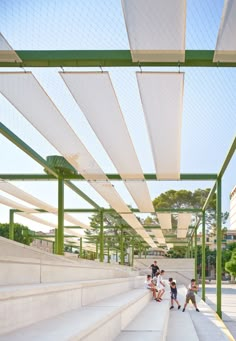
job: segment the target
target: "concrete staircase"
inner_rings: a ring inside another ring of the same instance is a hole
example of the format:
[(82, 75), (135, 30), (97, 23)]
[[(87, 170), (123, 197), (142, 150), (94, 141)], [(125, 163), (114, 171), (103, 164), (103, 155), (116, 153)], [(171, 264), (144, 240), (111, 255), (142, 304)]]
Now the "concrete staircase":
[[(138, 272), (126, 267), (115, 265), (103, 264), (91, 261), (74, 261), (61, 256), (56, 256), (37, 250), (0, 238), (0, 341), (16, 340), (21, 341), (50, 341), (82, 340), (93, 341), (113, 340), (124, 341), (140, 341), (187, 340), (195, 341), (200, 340), (229, 340), (222, 331), (224, 329), (213, 311), (202, 300), (199, 307), (202, 313), (198, 313), (190, 307), (184, 314), (181, 310), (169, 310), (169, 292), (168, 288), (161, 304), (153, 300), (151, 292), (144, 288), (145, 276), (139, 276)], [(179, 284), (184, 274), (172, 264), (170, 268), (165, 267), (166, 273), (166, 278), (180, 276), (177, 282), (180, 303), (184, 303), (186, 288)], [(204, 331), (209, 332), (209, 338)]]

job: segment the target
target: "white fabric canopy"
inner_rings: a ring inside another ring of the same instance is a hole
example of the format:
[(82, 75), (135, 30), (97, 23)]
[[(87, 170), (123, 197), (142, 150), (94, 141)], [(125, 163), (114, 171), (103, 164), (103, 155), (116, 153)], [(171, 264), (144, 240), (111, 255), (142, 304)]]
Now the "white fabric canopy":
[(185, 238), (187, 235), (188, 230), (186, 229), (178, 229), (177, 232), (177, 238)]
[(213, 61), (216, 62), (236, 62), (236, 5), (236, 0), (224, 0), (224, 6), (220, 26), (218, 34), (216, 46)]
[(15, 62), (19, 63), (22, 62), (22, 61), (16, 53), (12, 48), (10, 45), (1, 33), (0, 34), (0, 62), (10, 62), (14, 63)]
[(138, 84), (149, 135), (156, 171), (157, 178), (163, 180), (167, 179), (172, 180), (176, 180), (180, 178), (180, 164), (181, 142), (182, 114), (183, 99), (184, 77), (184, 73), (138, 72), (137, 77)]
[[(37, 208), (42, 209), (54, 214), (57, 214), (58, 209), (36, 198), (28, 193), (13, 185), (12, 184), (5, 181), (0, 181), (0, 190), (1, 190), (19, 199), (29, 203)], [(70, 215), (66, 213), (64, 215), (65, 220), (75, 225), (81, 226), (83, 228), (87, 229), (91, 229), (91, 227), (81, 222)]]
[(186, 0), (131, 0), (122, 0), (123, 11), (128, 35), (132, 58), (133, 62), (150, 62), (154, 61), (167, 62), (183, 62), (185, 59), (185, 41), (186, 19)]
[(188, 229), (191, 224), (192, 217), (192, 213), (179, 213), (178, 216), (178, 230), (181, 229)]
[(171, 214), (172, 213), (158, 213), (156, 214), (159, 221), (160, 225), (162, 229), (166, 229), (167, 230), (172, 229)]
[[(132, 179), (139, 179), (144, 180), (143, 172), (138, 159), (130, 136), (122, 113), (108, 72), (61, 72), (60, 74), (69, 89), (71, 93), (83, 112), (92, 128), (121, 176), (123, 180)], [(146, 182), (123, 182), (126, 186), (141, 212), (153, 212), (154, 210), (151, 200)]]

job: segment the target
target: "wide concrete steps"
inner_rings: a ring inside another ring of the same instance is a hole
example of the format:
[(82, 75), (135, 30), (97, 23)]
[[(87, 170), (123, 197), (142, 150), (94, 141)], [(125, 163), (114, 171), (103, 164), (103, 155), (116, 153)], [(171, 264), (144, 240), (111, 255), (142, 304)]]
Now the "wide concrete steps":
[[(79, 308), (33, 324), (24, 328), (19, 329), (13, 332), (0, 336), (0, 340), (9, 341), (13, 340), (22, 341), (48, 341), (57, 340), (55, 341), (74, 340), (81, 340), (94, 341), (113, 340), (117, 337), (121, 330), (125, 329), (131, 321), (148, 303), (152, 298), (150, 292), (145, 289), (134, 289), (125, 293), (97, 302), (92, 303), (87, 306)], [(153, 301), (157, 308), (158, 303)], [(11, 323), (15, 323), (13, 319)]]
[(153, 301), (149, 302), (148, 304), (137, 316), (120, 334), (116, 339), (116, 341), (162, 341), (166, 340), (167, 331), (169, 316), (169, 300), (165, 299), (160, 303)]
[(137, 288), (143, 287), (144, 277), (138, 275), (137, 277), (119, 278), (114, 278), (103, 280), (91, 280), (75, 282), (53, 283), (25, 285), (8, 286), (0, 287), (0, 335), (26, 326), (71, 310), (80, 308), (128, 291)]

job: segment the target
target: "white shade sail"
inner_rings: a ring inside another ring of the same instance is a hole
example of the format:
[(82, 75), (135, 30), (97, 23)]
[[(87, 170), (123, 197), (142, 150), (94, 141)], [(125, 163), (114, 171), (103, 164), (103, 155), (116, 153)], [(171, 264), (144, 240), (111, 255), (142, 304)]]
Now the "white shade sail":
[[(92, 128), (118, 171), (122, 179), (126, 180), (131, 179), (136, 179), (144, 180), (143, 172), (138, 159), (130, 136), (122, 113), (108, 72), (61, 72), (60, 74), (74, 98), (83, 112)], [(146, 182), (129, 183), (125, 182), (126, 186), (141, 212), (152, 212), (154, 211)]]
[[(35, 78), (31, 72), (24, 72), (7, 73), (0, 73), (0, 91), (33, 126), (61, 153), (69, 163), (75, 167), (94, 188), (100, 194), (104, 197), (113, 208), (119, 212), (130, 212), (130, 210), (108, 180), (105, 174), (87, 150), (73, 130)], [(100, 182), (105, 179), (106, 183)], [(101, 180), (94, 182), (91, 180)], [(136, 226), (130, 225), (134, 228)]]
[(157, 178), (163, 180), (167, 179), (172, 180), (176, 180), (180, 178), (180, 163), (181, 141), (182, 115), (183, 98), (184, 78), (184, 74), (181, 73), (139, 72), (137, 74), (137, 79), (143, 107), (149, 135), (156, 171)]
[[(19, 199), (29, 203), (37, 208), (42, 209), (48, 212), (55, 214), (57, 214), (58, 210), (54, 207), (36, 198), (28, 193), (13, 185), (12, 184), (5, 181), (0, 181), (0, 190), (1, 190)], [(91, 227), (81, 222), (70, 215), (66, 213), (64, 215), (65, 220), (75, 225), (78, 225), (86, 229), (90, 229)]]
[(188, 230), (186, 229), (178, 229), (177, 232), (177, 238), (185, 238), (187, 235)]
[(183, 230), (188, 229), (191, 224), (192, 216), (192, 214), (190, 213), (179, 213), (178, 216), (178, 227), (177, 225), (178, 230)]
[(155, 237), (160, 238), (164, 238), (163, 233), (161, 229), (152, 229), (151, 232), (152, 235), (155, 235)]
[(160, 224), (161, 228), (164, 229), (168, 230), (172, 229), (171, 214), (172, 213), (158, 213), (156, 214)]
[(12, 48), (10, 45), (1, 33), (0, 34), (0, 62), (10, 62), (14, 63), (15, 62), (19, 63), (22, 62), (22, 61), (17, 54)]
[(58, 228), (59, 227), (55, 224), (47, 221), (43, 219), (28, 213), (18, 212), (17, 213), (17, 214), (23, 216), (23, 217), (36, 222), (41, 224), (47, 226), (54, 228)]
[(68, 162), (76, 168), (87, 180), (98, 179), (106, 180), (106, 177), (102, 170), (86, 149), (73, 130), (43, 89), (31, 72), (23, 72), (9, 73), (0, 73), (0, 91), (33, 126), (66, 158)]
[(185, 41), (186, 19), (186, 0), (131, 0), (122, 0), (122, 5), (129, 41), (132, 58), (133, 62), (150, 62), (154, 61), (167, 62), (183, 62), (185, 59)]
[(37, 211), (33, 209), (18, 203), (8, 198), (4, 197), (0, 195), (0, 203), (13, 209), (15, 209), (23, 211), (24, 212), (16, 212), (16, 214), (20, 215), (30, 220), (35, 221), (43, 225), (48, 226), (55, 228), (57, 228), (58, 227), (54, 224), (45, 220), (32, 215), (32, 213), (38, 213)]
[(236, 0), (224, 0), (224, 6), (220, 26), (218, 34), (216, 46), (213, 61), (216, 62), (236, 62), (236, 38), (235, 40), (236, 34)]
[(15, 209), (25, 212), (33, 213), (37, 213), (37, 211), (32, 208), (30, 208), (24, 205), (14, 201), (8, 198), (4, 197), (0, 195), (0, 203), (9, 207)]

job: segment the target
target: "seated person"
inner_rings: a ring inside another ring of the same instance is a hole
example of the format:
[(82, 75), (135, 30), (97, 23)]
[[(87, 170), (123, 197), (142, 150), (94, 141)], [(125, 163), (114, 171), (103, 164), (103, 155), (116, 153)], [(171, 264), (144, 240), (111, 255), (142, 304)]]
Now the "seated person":
[(156, 301), (156, 287), (152, 280), (152, 279), (151, 275), (147, 275), (147, 277), (145, 281), (146, 288), (152, 291), (153, 297)]

